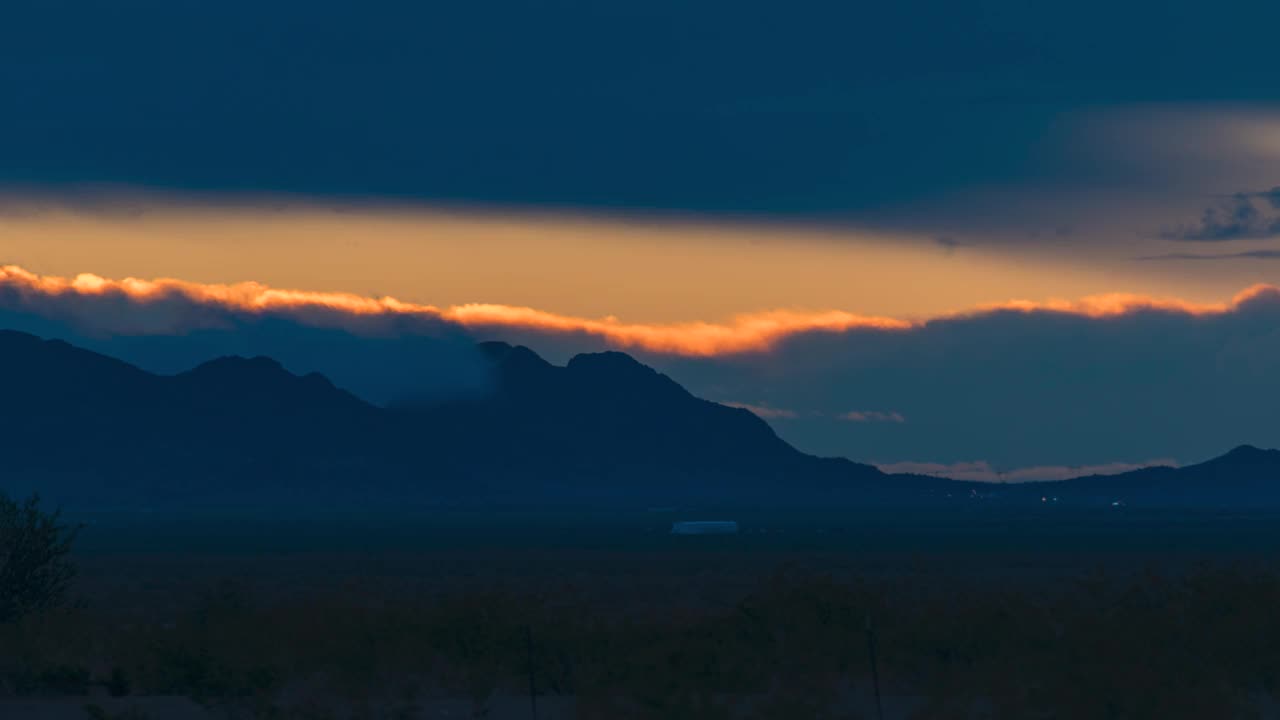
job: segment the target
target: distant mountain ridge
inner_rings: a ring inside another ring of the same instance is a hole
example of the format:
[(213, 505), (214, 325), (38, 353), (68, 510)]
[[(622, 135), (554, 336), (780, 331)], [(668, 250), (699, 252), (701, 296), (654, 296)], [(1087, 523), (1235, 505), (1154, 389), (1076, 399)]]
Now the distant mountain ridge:
[(872, 466), (837, 458), (818, 458), (796, 451), (751, 411), (698, 399), (670, 378), (620, 352), (584, 353), (557, 367), (527, 348), (492, 341), (478, 346), (491, 365), (492, 393), (430, 404), (373, 405), (337, 387), (321, 374), (295, 375), (270, 358), (219, 357), (178, 375), (155, 375), (107, 356), (18, 332), (0, 330), (0, 370), (6, 389), (0, 414), (1, 490), (39, 489), (72, 506), (231, 503), (309, 505), (328, 503), (506, 503), (541, 505), (585, 502), (629, 505), (687, 503), (710, 504), (854, 506), (985, 501), (1031, 503), (1047, 493), (1075, 502), (1280, 504), (1280, 451), (1242, 447), (1208, 462), (1182, 468), (1150, 468), (1117, 475), (1020, 486), (996, 486), (909, 475), (887, 475)]
[(1280, 506), (1280, 450), (1241, 445), (1222, 455), (1200, 463), (1181, 467), (1150, 467), (1113, 475), (1096, 475), (1049, 483), (1036, 484), (1043, 492), (1066, 492), (1075, 497), (1126, 503), (1219, 506), (1261, 505)]

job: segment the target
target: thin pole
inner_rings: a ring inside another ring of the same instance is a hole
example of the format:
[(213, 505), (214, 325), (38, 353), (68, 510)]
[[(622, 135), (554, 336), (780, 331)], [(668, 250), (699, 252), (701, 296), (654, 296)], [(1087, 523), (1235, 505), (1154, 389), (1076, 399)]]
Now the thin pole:
[(526, 637), (529, 683), (529, 692), (531, 707), (531, 715), (534, 720), (538, 718), (536, 695), (535, 672), (532, 635), (531, 626), (526, 625)]
[(873, 630), (871, 616), (869, 612), (866, 617), (866, 630), (873, 685), (876, 703), (877, 715), (878, 720), (883, 720), (884, 716), (883, 711), (880, 687), (878, 675), (875, 640)]

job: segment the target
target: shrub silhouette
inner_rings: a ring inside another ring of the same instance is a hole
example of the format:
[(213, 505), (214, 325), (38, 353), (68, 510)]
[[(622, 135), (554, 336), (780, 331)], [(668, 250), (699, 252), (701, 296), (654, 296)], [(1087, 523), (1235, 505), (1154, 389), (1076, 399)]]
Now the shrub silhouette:
[(131, 708), (123, 710), (117, 713), (112, 713), (106, 710), (99, 705), (95, 704), (88, 704), (83, 707), (89, 720), (149, 720), (149, 716), (136, 708)]
[(110, 675), (105, 684), (110, 696), (115, 697), (122, 697), (128, 695), (130, 691), (130, 684), (123, 670), (118, 666), (112, 668)]
[(11, 622), (31, 613), (56, 607), (65, 603), (69, 584), (76, 571), (69, 558), (71, 545), (80, 527), (63, 525), (58, 511), (48, 512), (41, 510), (38, 496), (34, 495), (19, 504), (0, 491), (0, 623)]

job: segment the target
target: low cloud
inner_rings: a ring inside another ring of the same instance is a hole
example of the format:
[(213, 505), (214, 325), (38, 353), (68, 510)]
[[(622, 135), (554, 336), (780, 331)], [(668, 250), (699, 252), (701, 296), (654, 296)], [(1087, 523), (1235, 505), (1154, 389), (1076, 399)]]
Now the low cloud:
[(816, 410), (800, 411), (774, 407), (764, 404), (753, 404), (737, 402), (722, 402), (721, 404), (748, 410), (764, 419), (795, 419), (800, 418), (833, 420), (862, 423), (906, 423), (905, 417), (900, 412), (892, 411), (860, 410), (832, 413)]
[(1076, 300), (1012, 300), (921, 320), (868, 316), (837, 310), (775, 310), (737, 315), (726, 322), (630, 323), (611, 317), (591, 319), (553, 313), (527, 307), (477, 303), (442, 307), (406, 302), (390, 297), (369, 297), (350, 293), (274, 288), (260, 283), (206, 284), (173, 279), (111, 279), (87, 273), (71, 278), (39, 275), (16, 266), (0, 266), (0, 309), (15, 309), (62, 320), (88, 335), (161, 335), (227, 327), (240, 317), (286, 316), (304, 325), (337, 328), (360, 333), (388, 336), (456, 331), (477, 332), (530, 332), (545, 336), (583, 336), (612, 347), (669, 355), (700, 357), (767, 352), (791, 338), (815, 334), (844, 334), (861, 331), (902, 332), (921, 329), (929, 324), (1004, 312), (1060, 314), (1098, 319), (1155, 311), (1194, 315), (1222, 315), (1258, 295), (1279, 292), (1274, 286), (1259, 285), (1244, 291), (1227, 303), (1194, 303), (1177, 299), (1118, 293), (1091, 296)]
[(800, 416), (796, 411), (780, 408), (776, 408), (760, 404), (753, 404), (734, 402), (723, 402), (720, 404), (747, 410), (763, 419), (794, 419)]
[(1149, 467), (1166, 466), (1177, 466), (1177, 462), (1171, 459), (1159, 459), (1140, 463), (1129, 463), (1117, 462), (1094, 465), (1074, 466), (1059, 465), (1053, 466), (1033, 466), (1000, 471), (985, 461), (962, 462), (947, 464), (919, 462), (904, 462), (877, 464), (878, 468), (887, 473), (915, 474), (969, 481), (1000, 483), (1041, 482), (1061, 480), (1092, 475), (1112, 475)]
[(1258, 250), (1224, 253), (1172, 253), (1137, 257), (1136, 260), (1145, 261), (1205, 261), (1239, 259), (1280, 259), (1280, 250), (1263, 249)]
[(457, 329), (472, 332), (529, 331), (544, 335), (585, 335), (613, 347), (687, 356), (702, 356), (765, 351), (787, 336), (809, 332), (842, 332), (857, 328), (904, 330), (913, 326), (909, 321), (837, 311), (778, 310), (739, 315), (724, 323), (692, 322), (660, 324), (623, 322), (614, 317), (586, 318), (563, 315), (527, 307), (479, 303), (441, 307), (401, 301), (392, 297), (370, 297), (347, 293), (274, 288), (260, 283), (205, 284), (173, 279), (111, 279), (87, 273), (71, 278), (38, 275), (18, 266), (0, 266), (0, 308), (17, 308), (64, 320), (87, 334), (164, 335), (228, 326), (235, 317), (275, 315), (290, 317), (304, 324), (375, 334), (403, 334), (408, 331)]
[(800, 411), (775, 407), (761, 403), (755, 404), (729, 401), (720, 404), (748, 410), (764, 419), (795, 419), (799, 418), (824, 419), (863, 423), (905, 423), (905, 418), (901, 413), (894, 411), (861, 410), (835, 413), (830, 413), (819, 410)]
[(906, 419), (899, 412), (893, 411), (888, 412), (868, 410), (863, 410), (859, 411), (850, 411), (838, 415), (837, 419), (853, 422), (881, 422), (904, 423)]
[(1217, 203), (1205, 209), (1197, 222), (1173, 227), (1162, 232), (1161, 236), (1167, 239), (1187, 241), (1213, 242), (1255, 238), (1264, 238), (1280, 236), (1280, 185), (1269, 190), (1253, 192), (1238, 192), (1220, 199)]
[(947, 251), (951, 252), (958, 248), (966, 247), (970, 244), (955, 237), (950, 235), (945, 235), (941, 236), (937, 236), (933, 238), (934, 243), (943, 248)]

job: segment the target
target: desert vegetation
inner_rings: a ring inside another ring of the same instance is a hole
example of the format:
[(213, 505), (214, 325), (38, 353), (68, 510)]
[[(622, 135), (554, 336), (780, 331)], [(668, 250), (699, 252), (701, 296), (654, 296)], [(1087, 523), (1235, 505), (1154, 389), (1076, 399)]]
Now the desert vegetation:
[(58, 607), (67, 600), (68, 588), (76, 571), (70, 559), (71, 546), (79, 528), (62, 523), (59, 511), (48, 511), (42, 508), (39, 497), (35, 494), (20, 503), (0, 491), (0, 623), (17, 620), (31, 613)]
[[(80, 703), (87, 718), (144, 720), (147, 714), (111, 704), (110, 698), (189, 698), (217, 717), (283, 720), (410, 719), (445, 701), (460, 714), (486, 718), (502, 702), (522, 701), (519, 717), (532, 717), (538, 702), (545, 717), (614, 718), (872, 718), (877, 689), (898, 718), (1160, 718), (1253, 717), (1280, 691), (1280, 574), (1264, 553), (1248, 557), (1236, 543), (1198, 561), (1177, 549), (1167, 563), (1053, 570), (1051, 582), (1016, 570), (1027, 562), (1042, 569), (1052, 556), (1023, 533), (1029, 555), (1006, 556), (987, 546), (985, 524), (970, 530), (974, 556), (1005, 569), (992, 575), (936, 548), (917, 562), (892, 552), (873, 562), (857, 538), (795, 541), (752, 536), (683, 542), (659, 534), (601, 549), (592, 542), (620, 534), (614, 530), (544, 535), (516, 527), (528, 548), (484, 532), (465, 539), (451, 530), (411, 537), (382, 529), (384, 542), (346, 560), (291, 524), (270, 525), (294, 545), (263, 555), (260, 539), (231, 541), (225, 531), (212, 550), (189, 545), (170, 554), (146, 532), (132, 554), (77, 555), (77, 529), (34, 498), (0, 504), (5, 615), (0, 620), (0, 702), (36, 698)], [(251, 576), (218, 575), (236, 565), (208, 565), (239, 541), (243, 558), (274, 576), (292, 570), (281, 587)], [(1213, 525), (1257, 551), (1267, 547), (1243, 520)], [(1194, 535), (1205, 548), (1212, 534), (1197, 526), (1186, 534), (1166, 533), (1165, 544), (1178, 546)], [(413, 572), (448, 563), (433, 585), (408, 582)], [(343, 548), (376, 540), (352, 529), (341, 534)], [(397, 565), (389, 561), (405, 545), (428, 548)], [(157, 581), (186, 571), (192, 592)], [(97, 581), (76, 574), (76, 563), (91, 559)], [(154, 586), (157, 594), (120, 594), (119, 587)], [(1088, 550), (1079, 563), (1107, 557), (1101, 550)], [(100, 544), (121, 532), (95, 529)], [(959, 526), (948, 530), (955, 546), (965, 536)], [(170, 564), (149, 565), (139, 560), (155, 556)]]
[(482, 717), (496, 695), (572, 696), (582, 718), (855, 718), (849, 696), (870, 697), (869, 617), (873, 625), (882, 692), (893, 697), (913, 696), (914, 717), (1178, 718), (1249, 717), (1254, 700), (1277, 691), (1280, 669), (1280, 577), (1244, 569), (1206, 568), (1178, 578), (1147, 574), (1118, 581), (1089, 576), (1061, 593), (992, 589), (947, 594), (903, 585), (838, 580), (808, 571), (782, 570), (731, 606), (711, 608), (603, 608), (586, 606), (571, 596), (497, 589), (427, 597), (377, 598), (348, 594), (266, 603), (234, 584), (219, 587), (175, 617), (126, 616), (88, 605), (44, 608), (0, 624), (0, 681), (6, 694), (24, 696), (129, 695), (182, 695), (243, 718), (319, 718), (414, 717), (415, 707), (433, 697), (466, 698), (474, 717)]

